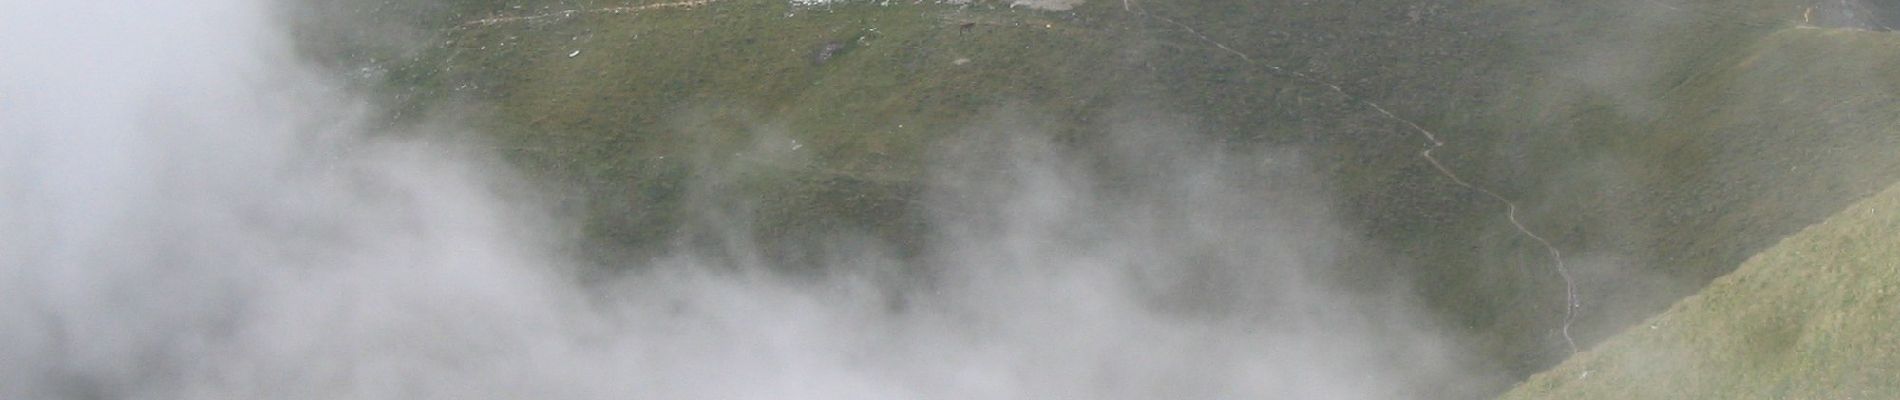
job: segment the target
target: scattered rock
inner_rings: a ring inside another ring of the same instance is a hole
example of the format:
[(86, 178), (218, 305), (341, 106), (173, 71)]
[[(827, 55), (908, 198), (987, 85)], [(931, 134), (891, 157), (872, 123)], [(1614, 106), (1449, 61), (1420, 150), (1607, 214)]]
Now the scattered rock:
[(843, 43), (835, 41), (825, 43), (814, 55), (813, 60), (814, 65), (822, 65), (840, 53), (846, 47)]
[(1082, 3), (1084, 0), (1012, 0), (1009, 7), (1024, 7), (1032, 9), (1052, 11), (1067, 11)]

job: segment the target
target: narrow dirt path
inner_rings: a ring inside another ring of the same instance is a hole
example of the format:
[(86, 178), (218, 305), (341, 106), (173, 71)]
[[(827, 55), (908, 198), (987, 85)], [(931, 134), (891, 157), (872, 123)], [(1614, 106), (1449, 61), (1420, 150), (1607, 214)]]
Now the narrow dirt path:
[(1278, 74), (1325, 87), (1351, 101), (1365, 106), (1379, 113), (1384, 117), (1401, 123), (1424, 138), (1428, 143), (1419, 154), (1444, 177), (1458, 186), (1480, 193), (1505, 205), (1505, 215), (1513, 228), (1520, 234), (1533, 240), (1546, 250), (1553, 262), (1553, 269), (1564, 281), (1566, 304), (1560, 332), (1571, 353), (1577, 353), (1579, 349), (1570, 331), (1577, 311), (1581, 306), (1576, 284), (1565, 262), (1561, 251), (1550, 241), (1525, 226), (1518, 217), (1519, 206), (1513, 201), (1491, 190), (1468, 182), (1434, 156), (1431, 152), (1447, 145), (1436, 134), (1417, 123), (1394, 113), (1377, 103), (1346, 91), (1339, 85), (1299, 71), (1261, 62), (1248, 55), (1211, 38), (1190, 26), (1166, 17), (1150, 13), (1136, 2), (1131, 9), (1144, 17), (1151, 17), (1182, 29), (1206, 43), (1233, 55), (1248, 63), (1266, 68)]

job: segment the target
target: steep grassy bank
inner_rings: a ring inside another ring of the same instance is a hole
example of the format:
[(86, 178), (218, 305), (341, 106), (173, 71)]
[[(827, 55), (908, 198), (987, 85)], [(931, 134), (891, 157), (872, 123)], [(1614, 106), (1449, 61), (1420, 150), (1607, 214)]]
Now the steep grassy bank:
[(1894, 238), (1900, 237), (1900, 187), (1894, 187), (1851, 205), (1835, 215), (1753, 257), (1732, 274), (1716, 280), (1707, 289), (1548, 372), (1538, 374), (1507, 395), (1505, 399), (1849, 398), (1893, 398), (1900, 395), (1900, 350), (1900, 318), (1900, 270), (1893, 267), (1900, 257)]
[[(1535, 36), (1547, 55), (1526, 58), (1568, 63), (1498, 99), (1500, 136), (1485, 153), (1465, 153), (1462, 158), (1529, 205), (1531, 225), (1546, 230), (1570, 255), (1583, 297), (1575, 332), (1587, 342), (1598, 340), (1688, 294), (1775, 241), (1900, 178), (1900, 168), (1889, 155), (1900, 147), (1893, 133), (1896, 77), (1887, 66), (1900, 58), (1891, 33), (1817, 29), (1772, 23), (1774, 13), (1741, 7), (1673, 10), (1635, 1), (1626, 9), (1612, 4), (1593, 12), (1610, 14), (1582, 19), (1629, 22), (1612, 29), (1556, 24), (1588, 14), (1547, 15), (1556, 36)], [(1658, 11), (1641, 21), (1628, 21), (1633, 10)], [(1544, 292), (1558, 290), (1553, 281), (1536, 280)], [(1565, 43), (1564, 36), (1595, 39)]]

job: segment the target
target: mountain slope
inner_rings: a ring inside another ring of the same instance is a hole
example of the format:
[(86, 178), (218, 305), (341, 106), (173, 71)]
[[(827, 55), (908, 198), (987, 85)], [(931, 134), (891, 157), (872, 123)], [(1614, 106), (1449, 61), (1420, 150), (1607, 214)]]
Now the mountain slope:
[(1900, 185), (1859, 202), (1750, 259), (1734, 273), (1716, 280), (1707, 289), (1549, 372), (1538, 374), (1503, 398), (1514, 399), (1849, 398), (1895, 398), (1900, 392), (1900, 337), (1900, 258)]
[[(1898, 125), (1892, 43), (1879, 33), (1797, 28), (1804, 7), (1830, 2), (1771, 0), (1736, 2), (1638, 0), (1585, 3), (1533, 0), (1370, 2), (1209, 0), (1170, 2), (1089, 2), (1068, 13), (1013, 9), (998, 3), (845, 2), (808, 8), (777, 0), (721, 0), (701, 3), (558, 1), (528, 7), (469, 8), (437, 30), (422, 51), (387, 68), (388, 87), (416, 109), (464, 99), (486, 139), (532, 173), (575, 188), (568, 198), (601, 248), (639, 253), (708, 234), (703, 218), (745, 219), (758, 237), (790, 242), (844, 231), (907, 247), (927, 228), (918, 206), (933, 145), (962, 136), (973, 121), (1002, 109), (1030, 109), (1035, 124), (1083, 152), (1110, 121), (1146, 114), (1186, 117), (1207, 137), (1233, 148), (1279, 148), (1298, 154), (1318, 171), (1345, 224), (1379, 246), (1352, 250), (1335, 270), (1346, 281), (1403, 277), (1488, 369), (1524, 376), (1570, 355), (1560, 336), (1566, 289), (1545, 249), (1509, 223), (1506, 204), (1455, 183), (1418, 154), (1428, 143), (1409, 124), (1430, 128), (1447, 144), (1433, 153), (1464, 179), (1515, 201), (1518, 219), (1562, 249), (1582, 299), (1572, 330), (1585, 347), (1685, 296), (1777, 240), (1900, 178), (1890, 126)], [(709, 199), (743, 199), (742, 204), (707, 204)]]
[(782, 1), (726, 0), (688, 6), (461, 24), (444, 34), (443, 42), (417, 70), (418, 80), (440, 92), (477, 98), (494, 111), (480, 120), (514, 158), (533, 169), (560, 176), (585, 188), (593, 236), (629, 246), (676, 236), (690, 213), (687, 196), (697, 181), (720, 180), (776, 200), (757, 206), (761, 223), (780, 231), (823, 231), (848, 226), (876, 229), (882, 237), (899, 238), (911, 219), (901, 207), (914, 200), (923, 149), (931, 139), (959, 129), (963, 119), (1006, 102), (1021, 102), (1071, 118), (1104, 109), (1106, 92), (1097, 82), (1121, 81), (1127, 66), (1097, 64), (1113, 58), (1115, 33), (1073, 16), (1057, 21), (1058, 15), (984, 7), (968, 9), (854, 3), (820, 7), (793, 7)]
[[(1575, 333), (1587, 342), (1598, 340), (1690, 293), (1780, 239), (1896, 181), (1900, 166), (1890, 155), (1900, 147), (1893, 130), (1900, 105), (1891, 94), (1900, 89), (1900, 76), (1889, 66), (1900, 60), (1900, 40), (1890, 33), (1734, 22), (1710, 17), (1734, 12), (1684, 13), (1649, 26), (1632, 23), (1578, 28), (1587, 39), (1561, 39), (1570, 28), (1552, 25), (1548, 43), (1559, 43), (1545, 55), (1524, 57), (1564, 63), (1496, 99), (1503, 108), (1493, 126), (1504, 133), (1483, 145), (1447, 151), (1447, 157), (1524, 203), (1530, 227), (1544, 230), (1569, 256), (1583, 297)], [(1600, 22), (1626, 20), (1615, 13), (1670, 10), (1651, 5), (1623, 10), (1605, 7), (1610, 16), (1561, 15)], [(1563, 290), (1549, 279), (1533, 279), (1544, 292)], [(1555, 313), (1526, 306), (1514, 312)]]

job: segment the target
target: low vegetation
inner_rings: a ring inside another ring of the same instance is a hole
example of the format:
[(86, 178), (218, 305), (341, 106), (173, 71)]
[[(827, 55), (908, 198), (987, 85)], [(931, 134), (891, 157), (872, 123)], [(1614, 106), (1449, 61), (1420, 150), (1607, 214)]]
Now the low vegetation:
[[(1778, 240), (1900, 179), (1895, 68), (1898, 46), (1892, 35), (1803, 22), (1804, 9), (1825, 4), (1794, 0), (1727, 2), (1640, 0), (1583, 3), (1537, 0), (1369, 2), (1204, 0), (1181, 2), (1088, 2), (1067, 11), (1027, 10), (996, 2), (855, 1), (803, 6), (780, 0), (720, 0), (691, 5), (640, 8), (662, 3), (593, 1), (449, 2), (443, 9), (375, 11), (420, 29), (415, 43), (320, 47), (315, 51), (364, 76), (403, 116), (453, 108), (511, 160), (569, 191), (566, 206), (587, 218), (586, 234), (600, 251), (646, 255), (711, 232), (701, 218), (743, 218), (767, 244), (855, 232), (912, 252), (928, 222), (917, 207), (932, 146), (1000, 108), (1028, 109), (1067, 144), (1085, 147), (1106, 124), (1131, 108), (1190, 117), (1209, 138), (1237, 148), (1279, 148), (1299, 152), (1319, 173), (1345, 224), (1378, 245), (1349, 253), (1338, 269), (1344, 277), (1402, 276), (1488, 369), (1521, 378), (1571, 356), (1556, 332), (1564, 317), (1562, 287), (1543, 249), (1508, 225), (1501, 203), (1447, 181), (1417, 154), (1428, 144), (1405, 124), (1425, 125), (1447, 143), (1436, 154), (1469, 180), (1517, 201), (1526, 226), (1563, 248), (1583, 296), (1574, 331), (1584, 346), (1600, 342), (1698, 289)], [(704, 204), (712, 192), (746, 194), (747, 204)], [(562, 13), (626, 6), (640, 11)]]
[(1900, 236), (1900, 185), (1861, 201), (1751, 258), (1736, 271), (1713, 282), (1706, 289), (1550, 371), (1536, 375), (1503, 398), (1508, 399), (1650, 399), (1729, 398), (1866, 399), (1900, 397), (1900, 346), (1900, 318), (1900, 271), (1893, 267), (1900, 254), (1892, 239)]

